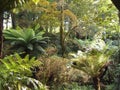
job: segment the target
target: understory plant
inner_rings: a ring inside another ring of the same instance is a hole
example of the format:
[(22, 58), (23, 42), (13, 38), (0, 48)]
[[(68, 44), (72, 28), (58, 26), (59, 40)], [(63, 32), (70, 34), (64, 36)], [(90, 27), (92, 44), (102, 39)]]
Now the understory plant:
[(110, 52), (108, 49), (104, 49), (100, 51), (97, 50), (97, 49), (93, 49), (87, 52), (81, 52), (80, 50), (79, 55), (72, 59), (72, 66), (73, 68), (77, 68), (77, 69), (81, 70), (90, 76), (91, 76), (92, 80), (93, 78), (94, 86), (95, 90), (101, 90), (100, 87), (101, 89), (100, 84), (100, 78), (104, 71), (103, 70), (109, 63), (110, 62), (109, 59), (111, 55), (112, 55), (114, 50), (110, 50)]
[(33, 68), (38, 66), (41, 65), (41, 62), (37, 60), (36, 61), (34, 57), (30, 59), (29, 55), (27, 55), (23, 58), (18, 55), (20, 54), (15, 54), (13, 55), (7, 56), (4, 58), (0, 60), (0, 90), (46, 90), (46, 87), (39, 81), (33, 78), (31, 78), (32, 74), (32, 70), (30, 69), (34, 69)]
[(43, 32), (36, 33), (35, 30), (28, 28), (27, 29), (23, 29), (13, 30), (15, 29), (4, 30), (3, 34), (5, 39), (6, 44), (12, 45), (11, 46), (11, 48), (10, 49), (15, 51), (16, 52), (21, 53), (21, 52), (25, 54), (25, 55), (28, 54), (32, 56), (37, 56), (42, 53), (46, 53), (45, 52), (44, 48), (47, 46), (47, 42), (48, 38), (47, 37), (43, 37), (44, 32), (43, 34)]
[(49, 86), (50, 88), (50, 90), (58, 90), (58, 87), (63, 85), (64, 83), (68, 81), (68, 77), (67, 74), (69, 70), (67, 67), (67, 63), (68, 61), (67, 59), (56, 56), (53, 55), (53, 56), (48, 57), (44, 56), (39, 58), (39, 59), (42, 63), (42, 64), (39, 68), (39, 70), (36, 74), (37, 79), (41, 81), (43, 83)]

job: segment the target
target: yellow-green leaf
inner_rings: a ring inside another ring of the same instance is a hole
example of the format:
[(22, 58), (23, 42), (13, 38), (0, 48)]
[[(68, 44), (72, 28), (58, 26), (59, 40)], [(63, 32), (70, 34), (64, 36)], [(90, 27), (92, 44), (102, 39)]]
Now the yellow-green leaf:
[(38, 4), (39, 0), (31, 0), (36, 4)]

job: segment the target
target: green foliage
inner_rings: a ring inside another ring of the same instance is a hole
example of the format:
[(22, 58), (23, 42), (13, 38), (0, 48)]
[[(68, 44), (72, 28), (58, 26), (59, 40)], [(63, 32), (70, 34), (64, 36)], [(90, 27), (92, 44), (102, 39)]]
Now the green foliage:
[(116, 52), (112, 57), (115, 63), (114, 64), (115, 67), (114, 67), (112, 71), (113, 71), (115, 72), (111, 72), (114, 74), (115, 78), (119, 76), (120, 74), (120, 60), (119, 62), (120, 54), (120, 47), (117, 51), (116, 49)]
[(116, 26), (118, 26), (118, 18), (117, 13), (118, 13), (116, 9), (110, 0), (105, 1), (103, 0), (84, 0), (78, 1), (80, 0), (73, 0), (75, 1), (70, 1), (70, 2), (69, 6), (71, 10), (75, 13), (78, 18), (79, 22), (79, 26), (81, 27), (80, 29), (84, 31), (85, 34), (86, 32), (86, 36), (90, 38), (91, 37), (95, 34), (93, 33), (95, 33), (100, 30), (102, 30), (109, 33), (114, 32), (116, 32), (117, 31)]
[(1, 12), (6, 11), (7, 11), (21, 5), (27, 1), (30, 1), (28, 0), (12, 0), (10, 3), (9, 0), (4, 0), (6, 1), (2, 0), (0, 2), (2, 5), (0, 7), (0, 12), (3, 11)]
[(80, 86), (78, 83), (74, 82), (73, 83), (64, 85), (62, 86), (57, 87), (57, 90), (93, 90), (92, 86), (86, 86), (88, 85), (84, 86)]
[(91, 8), (94, 6), (91, 6), (91, 2), (92, 4), (91, 0), (80, 0), (82, 1), (77, 0), (74, 0), (70, 1), (70, 2), (69, 6), (71, 10), (76, 14), (74, 15), (78, 15), (76, 16), (80, 18), (87, 14), (90, 10), (93, 11)]
[[(23, 5), (25, 3), (29, 2), (30, 0), (11, 0), (13, 1), (5, 0), (0, 0), (1, 5), (0, 8), (0, 13), (6, 11), (8, 11), (16, 7)], [(35, 4), (36, 3), (40, 0), (32, 0)]]
[[(27, 55), (23, 58), (22, 58), (17, 54), (13, 55), (12, 55), (5, 57), (2, 61), (1, 59), (1, 63), (4, 65), (0, 67), (2, 68), (6, 68), (6, 69), (10, 70), (10, 72), (20, 73), (21, 77), (23, 75), (21, 74), (29, 76), (30, 74), (31, 76), (31, 68), (36, 67), (34, 66), (39, 66), (41, 63), (37, 60), (35, 60), (35, 57), (34, 57), (30, 59), (28, 58), (30, 58), (29, 55)], [(8, 70), (4, 71), (6, 73), (8, 72), (6, 71)]]
[(9, 44), (13, 47), (10, 49), (14, 49), (15, 51), (21, 53), (19, 52), (24, 52), (24, 53), (37, 56), (41, 53), (45, 53), (44, 49), (47, 45), (47, 39), (49, 38), (41, 36), (44, 34), (42, 32), (36, 33), (35, 32), (33, 29), (28, 29), (24, 30), (20, 29), (21, 30), (15, 30), (11, 29), (9, 30), (4, 30), (3, 34), (8, 44)]
[(23, 90), (25, 88), (28, 90), (45, 90), (45, 87), (38, 81), (30, 77), (31, 75), (32, 77), (32, 73), (31, 69), (37, 66), (41, 65), (41, 62), (37, 60), (36, 61), (34, 57), (30, 59), (28, 58), (31, 58), (27, 55), (23, 58), (22, 58), (17, 54), (12, 55), (8, 56), (3, 59), (0, 60), (1, 64), (0, 65), (0, 90), (11, 90), (9, 89), (16, 90)]
[(99, 51), (95, 49), (93, 49), (87, 52), (88, 53), (80, 52), (78, 56), (75, 57), (77, 58), (72, 59), (73, 62), (72, 67), (76, 68), (83, 71), (87, 74), (91, 76), (91, 77), (95, 77), (99, 75), (101, 72), (100, 70), (104, 67), (105, 64), (109, 62), (110, 61), (108, 61), (110, 57), (113, 53), (115, 50), (113, 50), (107, 51), (109, 50), (104, 48), (103, 50)]
[(116, 64), (116, 69), (115, 73), (117, 77), (120, 75), (120, 64), (118, 64), (117, 66)]
[[(58, 27), (59, 25), (59, 18), (58, 20), (59, 11), (57, 9), (57, 3), (55, 2), (50, 2), (47, 0), (35, 0), (33, 1), (37, 1), (37, 5), (31, 0), (30, 2), (25, 4), (23, 7), (15, 9), (14, 8), (14, 12), (15, 10), (19, 12), (20, 13), (16, 14), (17, 18), (16, 16), (17, 20), (16, 18), (17, 22), (16, 23), (20, 26), (25, 27), (23, 26), (27, 27), (25, 26), (29, 27), (30, 25), (34, 25), (38, 24), (43, 28), (45, 29), (43, 30), (47, 30), (49, 27), (50, 31), (54, 28), (52, 27)], [(21, 16), (22, 14), (22, 18)]]
[(71, 87), (72, 89), (70, 90), (93, 90), (92, 86), (79, 86), (78, 83), (72, 83)]
[(87, 39), (85, 40), (75, 38), (75, 39), (79, 44), (82, 48), (84, 48), (91, 44), (91, 41)]
[[(89, 44), (94, 43), (93, 46), (100, 50), (100, 46), (103, 46), (98, 41), (97, 44), (95, 39), (92, 43), (90, 40), (92, 39), (96, 32), (101, 31), (101, 30), (106, 32), (104, 39), (106, 43), (107, 44), (112, 43), (110, 47), (109, 46), (109, 50), (112, 50), (113, 45), (118, 46), (119, 44), (119, 27), (117, 27), (118, 20), (117, 16), (117, 12), (112, 4), (109, 0), (63, 0), (66, 1), (64, 9), (68, 9), (68, 8), (74, 12), (78, 18), (79, 25), (80, 27), (78, 31), (80, 34), (86, 38), (86, 40), (81, 40), (81, 38), (77, 40), (76, 39), (72, 40), (74, 41), (65, 38), (66, 53), (69, 52), (77, 51), (78, 49), (82, 50), (89, 49)], [(59, 7), (59, 3), (55, 2), (56, 0), (30, 0), (32, 1), (26, 4), (26, 5), (21, 8), (26, 10), (24, 11), (17, 16), (20, 16), (18, 23), (24, 26), (28, 24), (28, 26), (32, 25), (34, 22), (34, 24), (38, 24), (35, 28), (35, 30), (40, 28), (41, 26), (47, 33), (47, 30), (53, 33), (52, 30), (60, 25), (59, 19), (60, 17)], [(48, 43), (43, 39), (47, 39), (42, 36), (44, 34), (42, 34), (37, 31), (33, 31), (32, 29), (23, 30), (19, 29), (21, 30), (6, 30), (4, 31), (5, 41), (7, 41), (7, 44), (12, 46), (11, 50), (12, 49), (15, 49), (16, 52), (24, 52), (27, 54), (38, 56), (40, 53), (44, 52), (44, 47)], [(92, 76), (94, 76), (99, 75), (102, 68), (109, 60), (108, 60), (112, 53), (112, 51), (98, 51), (95, 49), (87, 53), (85, 52), (84, 51), (82, 57), (81, 55), (73, 59), (73, 67), (78, 68), (78, 69), (83, 71)], [(40, 70), (39, 78), (48, 83), (49, 84), (54, 82), (58, 82), (63, 83), (63, 81), (59, 81), (58, 79), (60, 78), (61, 74), (64, 70), (57, 68), (53, 68), (58, 66), (62, 68), (63, 63), (59, 61), (55, 61), (59, 59), (59, 58), (48, 58), (44, 58), (43, 61), (45, 63), (43, 67), (41, 67), (45, 70), (41, 71)], [(50, 49), (50, 53), (56, 54), (56, 52), (61, 53), (60, 42), (60, 38), (58, 34), (55, 35), (57, 36), (50, 36), (51, 42), (50, 44), (55, 45), (55, 50), (57, 47), (57, 51)], [(68, 26), (69, 30), (72, 26), (71, 25), (71, 19), (74, 21), (76, 20), (72, 18), (67, 18), (74, 15), (72, 13), (72, 15), (68, 12), (64, 12), (65, 16), (65, 21), (66, 21), (70, 22)], [(112, 71), (110, 72), (115, 71), (116, 76), (119, 75), (120, 65), (115, 61), (116, 62), (114, 63), (118, 65), (117, 70), (110, 70)], [(73, 88), (77, 90), (78, 89), (80, 89), (78, 85), (77, 84), (73, 84)], [(21, 69), (21, 72), (27, 75), (31, 73), (30, 70), (26, 69), (28, 73), (24, 72)], [(0, 11), (1, 11), (4, 4), (3, 0), (1, 1)], [(17, 66), (13, 66), (15, 67), (10, 69), (15, 72), (17, 72), (13, 69), (16, 67), (18, 68)], [(119, 56), (120, 56), (119, 54), (117, 54), (114, 59), (115, 59)], [(75, 29), (71, 34), (75, 33)], [(11, 62), (8, 66), (9, 67), (11, 66)], [(50, 35), (48, 32), (46, 36)], [(9, 4), (11, 3), (10, 1)], [(66, 11), (68, 10), (63, 10)]]
[(110, 84), (109, 86), (108, 84), (106, 90), (115, 90), (115, 86), (114, 88), (115, 85), (114, 84)]
[[(66, 40), (66, 49), (65, 53), (67, 54), (71, 52), (77, 52), (77, 51), (82, 49), (82, 48), (78, 42), (74, 39), (70, 39)], [(60, 50), (59, 49), (59, 51), (60, 51)]]

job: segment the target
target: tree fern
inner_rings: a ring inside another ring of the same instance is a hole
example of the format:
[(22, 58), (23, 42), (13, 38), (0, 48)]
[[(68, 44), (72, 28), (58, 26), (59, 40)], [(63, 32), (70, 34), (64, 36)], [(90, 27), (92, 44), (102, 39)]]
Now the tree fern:
[(73, 67), (83, 71), (92, 77), (97, 76), (100, 74), (100, 71), (107, 62), (109, 62), (109, 59), (111, 55), (112, 55), (115, 50), (116, 49), (112, 50), (114, 49), (108, 51), (108, 49), (104, 48), (104, 50), (100, 51), (92, 49), (92, 50), (86, 53), (84, 53), (84, 54), (79, 56), (79, 55), (75, 58), (72, 59), (73, 64), (72, 65)]

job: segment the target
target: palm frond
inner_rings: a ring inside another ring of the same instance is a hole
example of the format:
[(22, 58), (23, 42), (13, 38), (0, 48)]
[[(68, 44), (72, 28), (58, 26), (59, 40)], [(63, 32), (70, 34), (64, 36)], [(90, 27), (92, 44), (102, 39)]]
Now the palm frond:
[(0, 8), (0, 12), (8, 11), (16, 7), (20, 6), (25, 3), (31, 0), (0, 0), (0, 5), (1, 3)]
[(99, 75), (100, 73), (100, 71), (103, 67), (108, 61), (110, 57), (112, 54), (113, 53), (109, 53), (109, 56), (107, 53), (107, 55), (104, 53), (105, 49), (102, 53), (102, 50), (101, 52), (99, 51), (95, 51), (97, 50), (93, 51), (95, 50), (92, 51), (88, 53), (87, 52), (85, 56), (83, 55), (84, 56), (79, 56), (74, 59), (72, 59), (73, 65), (72, 63), (72, 67), (76, 68), (77, 69), (81, 70), (89, 75), (93, 77)]

